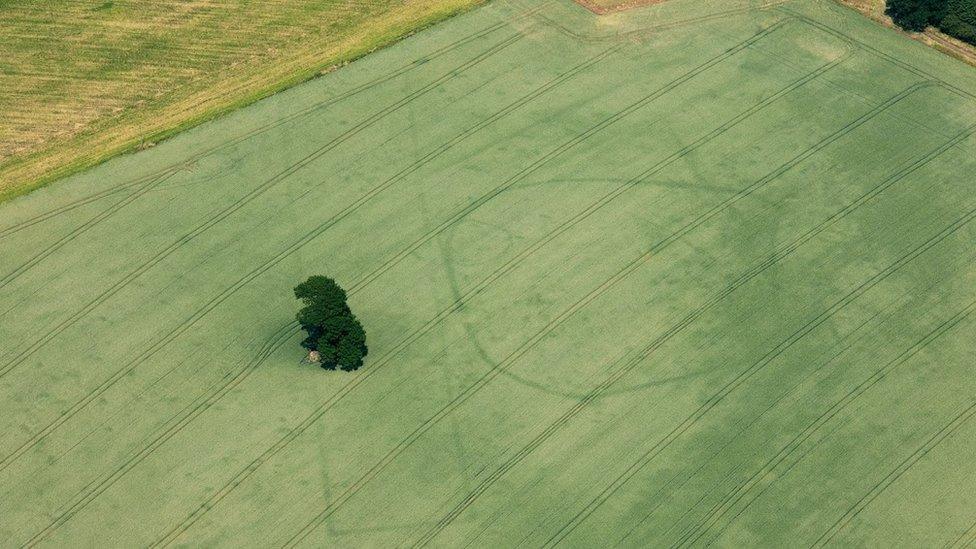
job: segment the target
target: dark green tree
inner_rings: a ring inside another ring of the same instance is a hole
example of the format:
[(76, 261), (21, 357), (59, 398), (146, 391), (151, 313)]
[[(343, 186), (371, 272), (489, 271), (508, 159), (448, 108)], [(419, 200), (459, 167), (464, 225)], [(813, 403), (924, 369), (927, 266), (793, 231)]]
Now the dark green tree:
[(939, 25), (941, 30), (949, 35), (972, 44), (976, 44), (976, 0), (947, 0), (946, 5), (945, 14)]
[(915, 32), (923, 31), (929, 25), (938, 26), (946, 13), (946, 0), (887, 0), (886, 7), (886, 12), (896, 24), (907, 30)]
[(308, 335), (300, 344), (311, 352), (317, 352), (323, 368), (333, 370), (340, 368), (346, 371), (356, 370), (363, 365), (363, 360), (368, 353), (365, 332), (361, 324), (348, 307), (346, 293), (333, 279), (322, 276), (312, 276), (295, 288), (295, 296), (305, 304), (297, 314), (297, 320)]

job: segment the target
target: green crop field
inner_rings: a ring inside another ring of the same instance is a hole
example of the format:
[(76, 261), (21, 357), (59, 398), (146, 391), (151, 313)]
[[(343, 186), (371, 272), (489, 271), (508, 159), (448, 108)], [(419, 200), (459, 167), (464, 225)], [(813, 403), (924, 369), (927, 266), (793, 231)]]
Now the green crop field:
[[(0, 206), (0, 546), (476, 546), (964, 546), (976, 542), (976, 180), (976, 70), (825, 0), (678, 0), (599, 17), (568, 0), (495, 0), (322, 77), (191, 130), (146, 151), (126, 155)], [(302, 362), (293, 287), (312, 273), (333, 276), (344, 286), (370, 340), (366, 365), (356, 372), (328, 372)]]
[(148, 147), (177, 132), (320, 74), (478, 3), (483, 0), (233, 0), (226, 2), (201, 0), (0, 0), (0, 200), (23, 194), (53, 180), (77, 172), (126, 151)]

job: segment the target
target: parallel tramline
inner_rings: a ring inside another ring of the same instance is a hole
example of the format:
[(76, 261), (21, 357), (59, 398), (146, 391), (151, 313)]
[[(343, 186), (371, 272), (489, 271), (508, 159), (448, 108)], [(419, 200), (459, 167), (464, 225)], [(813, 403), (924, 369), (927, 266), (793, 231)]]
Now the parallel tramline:
[[(508, 0), (490, 3), (343, 68), (130, 157), (124, 157), (0, 206), (0, 425), (0, 538), (17, 545), (88, 545), (601, 546), (964, 544), (973, 539), (974, 479), (968, 459), (976, 426), (971, 369), (976, 248), (971, 181), (976, 115), (976, 76), (971, 69), (826, 1), (675, 0), (599, 17), (568, 0)], [(370, 341), (370, 355), (357, 372), (325, 372), (304, 364), (291, 287), (312, 273), (333, 275), (346, 289)]]

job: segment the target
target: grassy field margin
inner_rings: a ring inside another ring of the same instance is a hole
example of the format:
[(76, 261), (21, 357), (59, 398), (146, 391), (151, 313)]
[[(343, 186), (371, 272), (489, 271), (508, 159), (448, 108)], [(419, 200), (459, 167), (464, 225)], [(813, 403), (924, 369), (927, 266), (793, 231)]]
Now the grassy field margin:
[(948, 35), (933, 27), (929, 27), (925, 32), (917, 33), (904, 31), (895, 25), (885, 13), (885, 0), (835, 0), (840, 4), (852, 9), (883, 25), (966, 63), (976, 67), (976, 47)]

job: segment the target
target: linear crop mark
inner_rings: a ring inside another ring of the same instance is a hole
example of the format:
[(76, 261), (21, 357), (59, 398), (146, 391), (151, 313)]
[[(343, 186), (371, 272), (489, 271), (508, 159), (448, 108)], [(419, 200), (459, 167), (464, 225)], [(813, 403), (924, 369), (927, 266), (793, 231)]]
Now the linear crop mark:
[(839, 311), (910, 262), (965, 226), (976, 217), (976, 208), (958, 219), (942, 231), (869, 278), (798, 329), (751, 366), (738, 374), (718, 391), (711, 396), (690, 415), (628, 467), (589, 503), (551, 537), (545, 545), (549, 548), (559, 543), (642, 469), (678, 438), (692, 427), (713, 408), (754, 375), (811, 332), (834, 316)]
[[(341, 506), (344, 501), (349, 499), (363, 484), (376, 475), (401, 452), (442, 417), (469, 398), (470, 394), (462, 393), (463, 399), (453, 401), (439, 417), (431, 418), (429, 425), (423, 425), (389, 454), (380, 465), (367, 472), (365, 476), (339, 497), (335, 504), (326, 508), (287, 544), (292, 545), (299, 542)], [(731, 204), (756, 190), (758, 186), (754, 184), (723, 204), (708, 211), (655, 245), (647, 254), (646, 258), (657, 253), (716, 215)], [(886, 103), (884, 108), (873, 109), (870, 113), (820, 142), (808, 151), (818, 151), (835, 140), (902, 99), (905, 95), (899, 94)], [(772, 177), (762, 179), (759, 183), (764, 185), (783, 174), (804, 159), (808, 158), (811, 154), (804, 153), (775, 172)], [(637, 184), (659, 170), (657, 166), (631, 181), (630, 185)], [(615, 191), (593, 206), (590, 212), (608, 202), (621, 193)], [(498, 373), (503, 371), (511, 365), (504, 362), (490, 372), (488, 380)], [(543, 335), (547, 334), (562, 322), (561, 316), (559, 321), (545, 329)], [(480, 380), (471, 387), (475, 387), (471, 394), (487, 383)], [(671, 158), (681, 157), (688, 151), (681, 151)], [(698, 146), (696, 142), (692, 147)]]
[(0, 230), (0, 239), (33, 225), (125, 189), (139, 184), (151, 178), (159, 176), (206, 157), (214, 153), (247, 140), (275, 128), (368, 90), (418, 68), (475, 40), (486, 36), (511, 24), (530, 17), (547, 7), (548, 2), (513, 17), (511, 21), (503, 20), (444, 46), (389, 73), (352, 88), (346, 91), (263, 125), (176, 162), (164, 167), (157, 171), (90, 195)]
[[(188, 321), (179, 326), (147, 352), (142, 353), (139, 358), (122, 370), (125, 375), (184, 332), (204, 315), (248, 282), (279, 262), (383, 190), (441, 154), (490, 124), (500, 119), (603, 60), (620, 48), (614, 47), (574, 67), (458, 135), (394, 176), (342, 212), (307, 235), (275, 257), (250, 273), (209, 302)], [(225, 384), (198, 398), (201, 402), (192, 404), (176, 416), (184, 416), (160, 434), (147, 446), (100, 482), (93, 482), (80, 493), (79, 499), (53, 521), (45, 531), (45, 535), (67, 520), (94, 499), (93, 494), (97, 496), (149, 455), (157, 447), (174, 435), (192, 420), (235, 387), (292, 335), (298, 331), (297, 324), (293, 322), (280, 329), (259, 353), (259, 360), (253, 361)], [(44, 435), (30, 440), (31, 444), (18, 452), (20, 454), (37, 444), (53, 431), (49, 428), (43, 431)], [(97, 394), (89, 394), (85, 401), (90, 402), (109, 387), (103, 385)], [(70, 416), (58, 419), (58, 425), (63, 424)], [(355, 288), (360, 289), (365, 285), (359, 283)], [(121, 379), (117, 374), (113, 379)]]
[[(310, 164), (336, 147), (382, 119), (483, 61), (494, 55), (522, 38), (522, 34), (515, 34), (502, 41), (455, 69), (445, 74), (434, 81), (376, 112), (294, 164), (264, 182), (172, 243), (93, 299), (81, 309), (54, 327), (15, 356), (0, 368), (0, 379), (6, 375), (34, 353), (61, 333), (154, 266), (179, 249), (228, 217), (285, 179)], [(0, 468), (5, 466), (6, 460), (0, 463)]]
[(113, 215), (172, 176), (176, 172), (171, 172), (151, 180), (135, 191), (91, 218), (36, 254), (30, 259), (0, 279), (0, 290), (33, 267), (79, 236)]
[[(346, 395), (389, 362), (396, 354), (418, 339), (468, 301), (482, 292), (493, 282), (511, 270), (554, 238), (578, 222), (579, 218), (595, 211), (589, 209), (566, 221), (553, 232), (527, 249), (498, 269), (422, 327), (397, 344), (390, 352), (352, 380), (335, 395), (325, 402), (287, 435), (255, 460), (249, 467), (243, 470), (176, 527), (154, 543), (154, 547), (170, 544), (262, 465), (308, 428)], [(521, 171), (503, 185), (510, 186), (555, 157), (670, 91), (689, 79), (746, 47), (779, 27), (781, 23), (762, 31), (756, 35), (697, 67), (656, 91), (629, 106), (562, 145)], [(365, 285), (358, 284), (357, 289)]]
[[(655, 349), (659, 347), (748, 280), (755, 277), (765, 269), (748, 273), (720, 294), (702, 306), (666, 332), (651, 345), (643, 350), (637, 359), (630, 361), (620, 370), (591, 391), (550, 425), (482, 482), (455, 507), (417, 541), (414, 546), (425, 546), (465, 510), (497, 481), (579, 413), (626, 373), (635, 367)], [(769, 104), (843, 62), (846, 57), (827, 64), (781, 90), (759, 104), (764, 106)], [(667, 245), (663, 242), (672, 243), (675, 239), (665, 239), (655, 252), (659, 253)], [(755, 106), (745, 112), (756, 112)]]
[(823, 547), (831, 541), (857, 516), (889, 487), (942, 442), (960, 428), (976, 414), (976, 400), (954, 416), (923, 444), (878, 482), (863, 496), (816, 541), (811, 547)]

